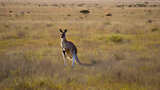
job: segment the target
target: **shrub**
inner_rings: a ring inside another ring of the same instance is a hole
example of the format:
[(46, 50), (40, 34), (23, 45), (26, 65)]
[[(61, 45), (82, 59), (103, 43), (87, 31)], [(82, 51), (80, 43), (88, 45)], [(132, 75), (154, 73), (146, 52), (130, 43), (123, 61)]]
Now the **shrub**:
[(113, 16), (111, 15), (113, 14), (110, 13), (106, 14), (106, 16)]
[(140, 4), (135, 4), (139, 7), (146, 7), (146, 5), (142, 3), (143, 4), (138, 3)]
[(79, 4), (76, 6), (82, 7), (86, 4), (82, 3), (80, 4)]
[(160, 30), (158, 28), (154, 28), (150, 31), (154, 32)]
[(113, 35), (109, 37), (109, 40), (116, 43), (122, 42), (123, 38), (119, 35)]
[(152, 20), (148, 20), (148, 23), (152, 23), (153, 21)]
[(128, 5), (128, 7), (132, 7), (132, 5)]
[(91, 12), (88, 10), (81, 10), (80, 13), (87, 14)]

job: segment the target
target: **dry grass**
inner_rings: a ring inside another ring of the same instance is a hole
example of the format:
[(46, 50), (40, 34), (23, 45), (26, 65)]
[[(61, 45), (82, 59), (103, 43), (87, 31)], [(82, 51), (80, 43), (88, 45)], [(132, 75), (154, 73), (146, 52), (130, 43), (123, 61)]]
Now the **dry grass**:
[[(74, 4), (76, 5), (69, 4), (65, 5), (59, 4), (50, 5), (26, 4), (25, 6), (21, 4), (7, 4), (0, 6), (0, 88), (3, 90), (158, 90), (160, 82), (160, 63), (159, 59), (160, 45), (160, 19), (159, 15), (160, 7), (125, 7), (123, 8), (114, 6), (110, 7), (106, 7), (105, 5), (93, 4)], [(68, 28), (67, 38), (75, 43), (78, 48), (78, 55), (80, 59), (86, 65), (82, 66), (77, 65), (72, 69), (69, 61), (67, 67), (63, 67), (63, 60), (61, 54), (59, 34), (58, 29), (61, 28)], [(81, 14), (80, 11), (84, 9), (90, 10), (90, 14)], [(109, 12), (113, 16), (106, 16)]]

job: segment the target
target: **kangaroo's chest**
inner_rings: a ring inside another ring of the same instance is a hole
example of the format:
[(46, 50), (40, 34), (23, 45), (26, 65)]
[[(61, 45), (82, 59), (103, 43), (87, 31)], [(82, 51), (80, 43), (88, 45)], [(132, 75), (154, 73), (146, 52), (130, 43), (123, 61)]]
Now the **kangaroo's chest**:
[(71, 49), (72, 47), (69, 43), (65, 42), (62, 42), (61, 45), (62, 49)]

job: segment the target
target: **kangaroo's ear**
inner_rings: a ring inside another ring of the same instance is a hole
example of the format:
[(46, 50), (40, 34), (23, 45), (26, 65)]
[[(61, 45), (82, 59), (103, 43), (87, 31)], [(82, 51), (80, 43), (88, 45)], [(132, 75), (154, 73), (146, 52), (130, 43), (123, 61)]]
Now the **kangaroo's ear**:
[(62, 29), (59, 29), (60, 32), (63, 33)]
[(67, 29), (65, 29), (64, 32), (67, 32)]

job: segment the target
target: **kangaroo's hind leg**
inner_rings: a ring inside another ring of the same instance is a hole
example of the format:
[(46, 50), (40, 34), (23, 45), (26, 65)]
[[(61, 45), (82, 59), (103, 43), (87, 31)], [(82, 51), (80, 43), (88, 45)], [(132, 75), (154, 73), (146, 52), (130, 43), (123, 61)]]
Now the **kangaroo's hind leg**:
[(62, 54), (64, 62), (65, 67), (67, 65), (66, 62), (66, 54), (64, 50), (63, 49)]

